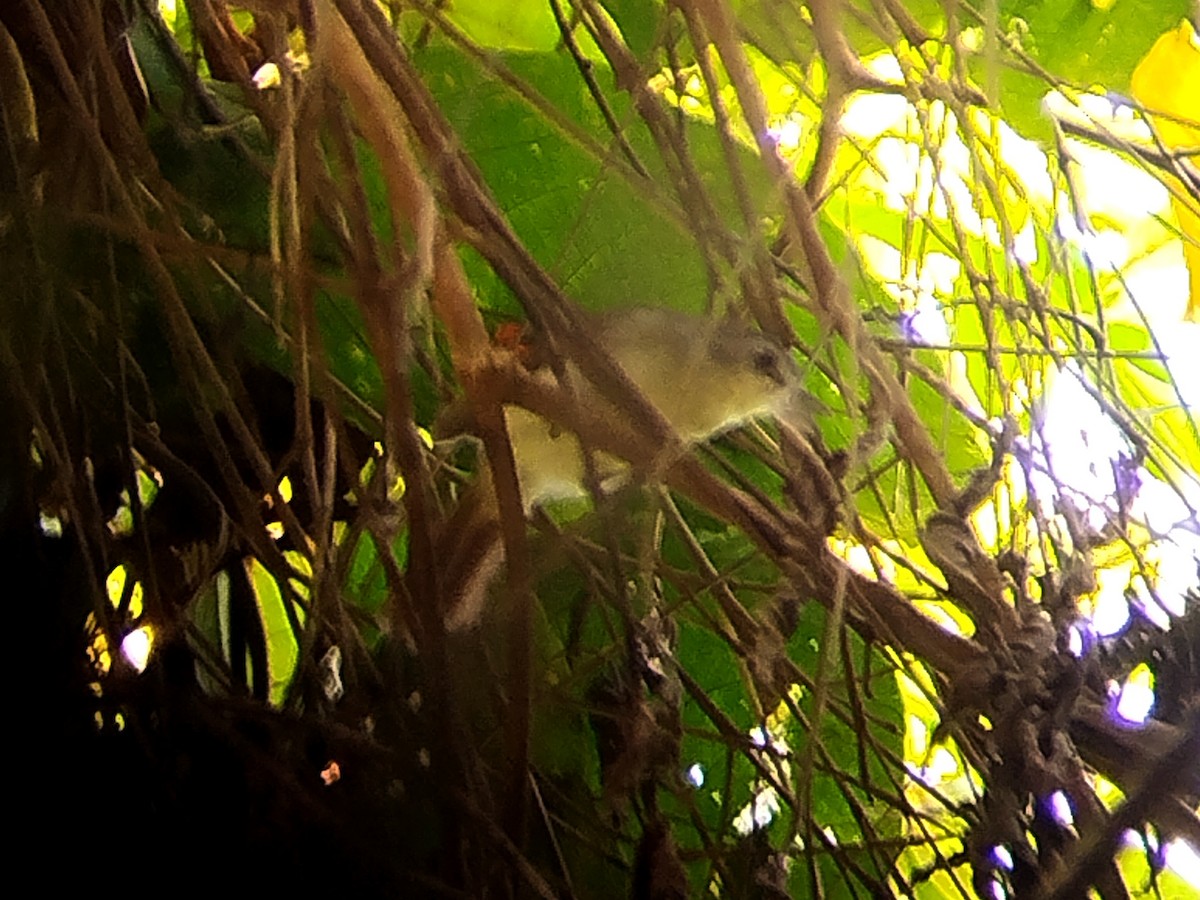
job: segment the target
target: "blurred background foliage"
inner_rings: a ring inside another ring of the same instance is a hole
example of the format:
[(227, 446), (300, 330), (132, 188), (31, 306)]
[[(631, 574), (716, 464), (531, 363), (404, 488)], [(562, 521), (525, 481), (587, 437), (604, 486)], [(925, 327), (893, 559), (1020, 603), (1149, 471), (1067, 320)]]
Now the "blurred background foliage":
[[(1197, 813), (1200, 674), (1197, 362), (1200, 53), (1187, 0), (933, 2), (929, 0), (575, 0), (86, 2), (68, 5), (22, 0), (1, 11), (3, 444), (0, 510), (19, 641), (31, 650), (23, 719), (46, 793), (31, 805), (29, 837), (80, 863), (46, 877), (87, 885), (160, 879), (218, 890), (329, 890), (345, 896), (952, 897), (1196, 896)], [(498, 579), (481, 624), (449, 634), (441, 626), (429, 538), (450, 523), (483, 452), (439, 430), (447, 407), (507, 399), (482, 334), (530, 318), (573, 352), (557, 310), (571, 304), (601, 312), (642, 304), (702, 313), (734, 308), (794, 347), (820, 426), (799, 449), (770, 421), (695, 449), (718, 494), (694, 479), (535, 511), (526, 572)]]

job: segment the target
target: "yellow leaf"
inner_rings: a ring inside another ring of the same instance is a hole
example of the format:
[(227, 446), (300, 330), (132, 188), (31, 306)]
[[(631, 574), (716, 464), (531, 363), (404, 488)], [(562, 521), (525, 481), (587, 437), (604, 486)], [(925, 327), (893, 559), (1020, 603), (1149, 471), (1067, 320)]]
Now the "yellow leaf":
[[(1186, 148), (1200, 149), (1200, 42), (1191, 23), (1185, 18), (1176, 29), (1163, 34), (1137, 66), (1131, 78), (1131, 93), (1146, 109), (1149, 119), (1163, 143), (1170, 150)], [(1172, 202), (1184, 239), (1183, 249), (1190, 276), (1190, 289), (1186, 318), (1200, 322), (1200, 198), (1192, 197), (1189, 203), (1180, 198), (1187, 194), (1176, 180), (1172, 185)]]

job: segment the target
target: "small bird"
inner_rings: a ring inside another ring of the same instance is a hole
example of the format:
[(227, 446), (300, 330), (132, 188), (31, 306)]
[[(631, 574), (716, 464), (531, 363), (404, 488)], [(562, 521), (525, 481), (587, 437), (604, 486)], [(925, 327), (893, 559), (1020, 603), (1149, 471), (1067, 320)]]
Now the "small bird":
[[(761, 415), (779, 412), (799, 387), (799, 373), (790, 353), (761, 333), (732, 318), (713, 319), (666, 309), (640, 307), (593, 317), (595, 339), (653, 405), (659, 409), (685, 443), (698, 443)], [(510, 406), (504, 410), (526, 511), (546, 501), (586, 494), (583, 455), (576, 436), (520, 407)], [(579, 401), (601, 420), (621, 421), (627, 417), (573, 370)], [(623, 470), (623, 464), (602, 453), (598, 462), (602, 478)]]
[[(799, 429), (810, 434), (815, 430), (795, 361), (789, 351), (735, 317), (711, 318), (660, 308), (637, 307), (590, 316), (594, 338), (646, 398), (658, 408), (685, 444), (698, 443), (766, 414), (790, 418)], [(477, 490), (467, 494), (439, 537), (439, 559), (445, 563), (448, 630), (470, 627), (480, 619), (488, 586), (502, 561), (498, 513), (489, 473), (482, 472)], [(576, 435), (524, 408), (509, 405), (504, 409), (524, 509), (528, 512), (547, 501), (587, 495), (585, 454)], [(567, 366), (577, 400), (591, 417), (628, 425), (629, 416), (609, 401), (571, 364)], [(628, 467), (622, 460), (599, 451), (592, 456), (596, 470), (605, 488), (621, 481)]]

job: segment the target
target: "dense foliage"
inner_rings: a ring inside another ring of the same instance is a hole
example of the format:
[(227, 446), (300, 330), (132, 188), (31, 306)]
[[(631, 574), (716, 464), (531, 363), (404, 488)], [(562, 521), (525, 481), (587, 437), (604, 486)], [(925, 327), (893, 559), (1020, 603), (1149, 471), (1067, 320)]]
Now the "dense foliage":
[[(101, 887), (332, 892), (337, 896), (961, 897), (1187, 896), (1193, 889), (1163, 865), (1171, 841), (1200, 846), (1200, 605), (1196, 602), (1200, 447), (1183, 318), (1200, 318), (1199, 61), (1187, 2), (848, 0), (410, 0), (21, 1), (0, 7), (0, 366), (0, 545), (10, 586), (11, 635), (31, 656), (14, 685), (36, 795), (23, 816), (28, 840), (57, 859), (44, 878)], [(738, 315), (795, 352), (816, 425), (768, 419), (686, 448), (600, 351), (579, 309), (611, 313), (633, 305)], [(626, 486), (523, 511), (500, 410), (520, 403), (630, 464)], [(505, 563), (473, 553), (459, 522), (478, 482), (493, 483)], [(530, 377), (532, 345), (548, 370), (590, 382), (623, 421), (605, 420), (563, 380)], [(466, 628), (445, 626), (455, 584), (481, 584), (489, 599)], [(1154, 709), (1134, 723), (1114, 714), (1138, 684), (1153, 686)], [(1103, 192), (1096, 170), (1125, 172), (1134, 187)], [(1124, 624), (1099, 622), (1115, 601)]]

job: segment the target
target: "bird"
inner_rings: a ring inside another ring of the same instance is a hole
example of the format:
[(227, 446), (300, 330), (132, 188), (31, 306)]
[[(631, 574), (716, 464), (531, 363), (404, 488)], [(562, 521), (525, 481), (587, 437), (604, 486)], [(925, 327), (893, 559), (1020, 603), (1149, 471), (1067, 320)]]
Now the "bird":
[[(685, 447), (700, 443), (763, 416), (788, 417), (802, 432), (815, 433), (811, 406), (803, 390), (800, 370), (788, 349), (735, 315), (703, 316), (668, 308), (636, 306), (583, 317), (594, 339), (646, 399), (661, 412)], [(457, 509), (444, 524), (435, 540), (436, 556), (443, 567), (446, 627), (450, 632), (468, 628), (481, 620), (488, 588), (503, 559), (498, 507), (490, 475), (485, 466), (474, 489), (465, 493)], [(588, 495), (588, 464), (579, 438), (561, 425), (520, 406), (506, 405), (503, 410), (525, 514), (548, 502)], [(590, 419), (631, 427), (631, 416), (611, 402), (569, 361), (564, 365), (576, 400)], [(592, 456), (593, 469), (605, 491), (620, 485), (628, 476), (629, 465), (611, 454), (597, 450)], [(553, 379), (549, 370), (533, 373)]]

